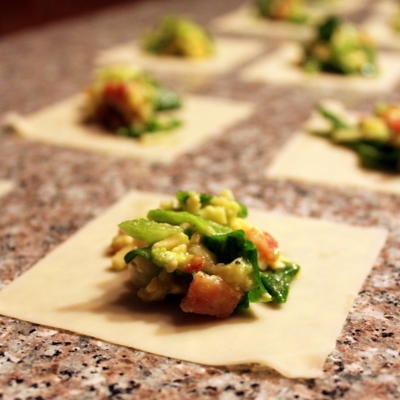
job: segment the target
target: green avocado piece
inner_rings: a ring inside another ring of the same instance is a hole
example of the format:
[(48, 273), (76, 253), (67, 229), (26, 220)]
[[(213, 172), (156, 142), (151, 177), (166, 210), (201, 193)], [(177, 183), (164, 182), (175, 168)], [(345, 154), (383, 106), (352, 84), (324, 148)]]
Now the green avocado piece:
[(362, 137), (366, 139), (379, 141), (386, 142), (390, 139), (391, 133), (384, 120), (378, 117), (372, 116), (371, 117), (365, 118), (360, 122), (360, 130), (362, 134)]
[(123, 222), (118, 225), (121, 230), (125, 233), (137, 239), (145, 242), (151, 244), (157, 242), (166, 238), (173, 235), (183, 232), (182, 228), (165, 223), (160, 223), (142, 218), (142, 219), (129, 220)]
[(161, 222), (173, 225), (180, 225), (186, 223), (190, 224), (193, 229), (201, 234), (210, 235), (229, 232), (231, 229), (227, 227), (223, 226), (212, 221), (209, 221), (201, 217), (191, 213), (184, 211), (176, 211), (156, 209), (149, 211), (148, 216), (149, 219), (154, 221)]
[(332, 131), (332, 139), (337, 142), (343, 143), (346, 142), (350, 142), (361, 139), (362, 135), (360, 131), (360, 130), (355, 127), (350, 127), (352, 128), (343, 128)]
[(317, 110), (321, 115), (322, 116), (330, 122), (332, 123), (334, 129), (346, 129), (351, 128), (351, 125), (340, 116), (332, 111), (321, 105), (317, 105)]
[(182, 101), (180, 96), (174, 91), (163, 86), (159, 86), (157, 90), (155, 101), (155, 107), (156, 111), (163, 111), (176, 109), (182, 107)]

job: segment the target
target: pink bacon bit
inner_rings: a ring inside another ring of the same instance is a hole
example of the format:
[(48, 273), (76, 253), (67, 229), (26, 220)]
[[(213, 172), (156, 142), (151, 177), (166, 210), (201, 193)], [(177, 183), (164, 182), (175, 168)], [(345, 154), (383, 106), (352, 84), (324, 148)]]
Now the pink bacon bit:
[(186, 273), (192, 273), (197, 272), (201, 270), (205, 262), (205, 261), (204, 257), (196, 255), (194, 255), (192, 259), (187, 265), (183, 267), (182, 271)]
[(199, 271), (194, 276), (187, 293), (180, 304), (181, 308), (184, 312), (200, 314), (214, 316), (220, 318), (225, 318), (232, 314), (243, 295), (243, 291), (238, 288), (234, 288), (227, 284), (223, 279), (218, 276), (211, 276)]
[(400, 134), (400, 107), (398, 106), (391, 106), (384, 114), (384, 118), (389, 128), (397, 134)]
[(261, 259), (268, 263), (273, 263), (277, 260), (279, 256), (279, 252), (278, 250), (279, 246), (277, 241), (273, 236), (266, 232), (262, 232), (255, 228), (252, 228), (248, 230), (247, 229), (246, 234), (247, 238), (253, 242), (256, 246)]
[(109, 82), (105, 87), (103, 91), (104, 96), (114, 99), (118, 101), (122, 101), (126, 98), (127, 94), (127, 88), (125, 84), (121, 83)]

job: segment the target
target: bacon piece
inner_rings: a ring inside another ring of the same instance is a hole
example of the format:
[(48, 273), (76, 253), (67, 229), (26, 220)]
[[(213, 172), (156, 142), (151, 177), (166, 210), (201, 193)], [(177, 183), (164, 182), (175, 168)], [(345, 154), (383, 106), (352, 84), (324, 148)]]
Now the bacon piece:
[(208, 275), (202, 272), (196, 272), (187, 292), (180, 305), (182, 310), (185, 312), (214, 316), (220, 318), (225, 318), (232, 314), (243, 294), (242, 290), (238, 288), (234, 288), (226, 283), (221, 277), (214, 275)]
[(116, 101), (126, 101), (127, 93), (127, 86), (123, 83), (118, 83), (110, 82), (105, 87), (103, 92), (106, 97), (114, 99)]
[(262, 232), (255, 228), (251, 228), (245, 232), (248, 239), (252, 241), (256, 246), (258, 250), (261, 259), (268, 263), (274, 263), (279, 256), (278, 247), (278, 243), (273, 236), (266, 232)]
[(384, 114), (384, 118), (386, 121), (389, 128), (393, 131), (397, 133), (400, 133), (400, 107), (396, 106), (391, 106)]
[(182, 271), (186, 273), (190, 273), (197, 272), (201, 270), (205, 262), (205, 261), (204, 257), (196, 255), (194, 255), (194, 256), (190, 262), (185, 266), (182, 269)]
[(134, 110), (130, 107), (128, 99), (128, 90), (126, 84), (110, 82), (103, 89), (101, 102), (98, 105), (95, 120), (111, 131), (116, 130), (124, 126), (128, 126), (132, 121)]
[(288, 18), (291, 10), (293, 6), (293, 0), (285, 0), (278, 2), (275, 6), (273, 10), (272, 9), (272, 13), (271, 17), (274, 18), (280, 19), (284, 19)]

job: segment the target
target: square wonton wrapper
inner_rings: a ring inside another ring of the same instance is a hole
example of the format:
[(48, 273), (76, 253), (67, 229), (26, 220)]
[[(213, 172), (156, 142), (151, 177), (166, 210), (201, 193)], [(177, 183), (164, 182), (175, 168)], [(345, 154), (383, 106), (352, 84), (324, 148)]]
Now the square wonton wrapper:
[[(316, 112), (314, 112), (305, 126), (305, 130), (296, 134), (279, 153), (266, 172), (269, 178), (283, 178), (337, 186), (345, 185), (392, 193), (400, 193), (400, 176), (362, 168), (359, 163), (359, 157), (354, 151), (333, 143), (327, 139), (310, 134), (310, 130), (322, 131), (330, 127), (328, 122)], [(325, 101), (324, 104), (332, 110), (338, 111), (353, 123), (357, 121), (357, 116), (353, 113), (346, 112), (342, 104), (332, 101)]]
[(304, 71), (299, 64), (301, 60), (303, 52), (301, 45), (290, 43), (285, 43), (280, 48), (249, 67), (243, 71), (241, 77), (246, 81), (258, 81), (275, 84), (312, 86), (318, 88), (331, 89), (354, 90), (365, 92), (389, 91), (397, 82), (400, 78), (400, 55), (381, 53), (379, 54), (380, 74), (375, 78), (368, 78), (356, 76), (343, 76), (325, 73), (314, 74), (310, 74)]
[(377, 43), (399, 49), (400, 47), (400, 32), (396, 32), (393, 27), (393, 19), (397, 11), (400, 10), (400, 5), (393, 1), (387, 1), (381, 0), (376, 3), (370, 18), (363, 24), (363, 28)]
[[(274, 21), (265, 19), (258, 17), (252, 3), (250, 3), (217, 18), (213, 22), (214, 27), (222, 31), (244, 34), (249, 34), (260, 35), (279, 38), (302, 40), (310, 39), (312, 37), (313, 27), (306, 24), (298, 24), (285, 21)], [(309, 15), (317, 20), (323, 18), (327, 11), (331, 13), (340, 14), (354, 11), (362, 5), (364, 0), (338, 0), (331, 2), (331, 5), (323, 5), (319, 6), (317, 2), (308, 8)]]
[(305, 24), (299, 24), (282, 21), (271, 21), (257, 17), (255, 11), (249, 6), (243, 6), (229, 13), (217, 18), (213, 21), (213, 26), (217, 29), (224, 31), (245, 34), (250, 34), (281, 38), (302, 40), (306, 40), (312, 38), (312, 27)]
[(9, 192), (12, 188), (13, 187), (13, 183), (9, 181), (1, 179), (0, 180), (0, 196), (2, 196)]
[(283, 254), (302, 265), (301, 273), (292, 286), (289, 301), (280, 307), (274, 307), (263, 304), (253, 304), (250, 312), (221, 320), (208, 317), (182, 313), (177, 304), (154, 303), (148, 304), (135, 301), (129, 286), (127, 273), (109, 272), (110, 260), (104, 254), (121, 221), (145, 215), (149, 209), (157, 207), (164, 196), (142, 192), (131, 192), (102, 215), (91, 222), (41, 260), (32, 268), (0, 292), (0, 314), (52, 327), (64, 329), (160, 355), (211, 365), (222, 365), (255, 362), (270, 366), (288, 377), (316, 377), (321, 375), (324, 361), (333, 348), (353, 301), (370, 270), (386, 238), (386, 230), (355, 227), (324, 221), (286, 216), (251, 209), (250, 220), (271, 233), (280, 241)]
[(97, 61), (98, 65), (117, 64), (130, 64), (143, 68), (163, 72), (190, 74), (201, 74), (208, 75), (226, 72), (254, 57), (261, 53), (265, 47), (264, 44), (254, 40), (248, 39), (216, 38), (215, 43), (216, 54), (211, 58), (205, 59), (193, 60), (170, 56), (150, 54), (141, 49), (140, 42), (135, 41), (101, 52)]
[(93, 125), (85, 124), (81, 122), (80, 106), (83, 98), (80, 94), (32, 114), (23, 117), (16, 115), (9, 115), (6, 122), (23, 136), (30, 139), (67, 147), (72, 147), (92, 151), (101, 152), (123, 157), (136, 157), (159, 163), (168, 163), (181, 154), (194, 149), (204, 141), (212, 136), (223, 133), (224, 130), (250, 115), (252, 109), (251, 104), (224, 99), (219, 99), (203, 96), (185, 96), (183, 108), (173, 114), (182, 119), (183, 125), (172, 131), (160, 134), (148, 135), (141, 140), (119, 136), (107, 132)]

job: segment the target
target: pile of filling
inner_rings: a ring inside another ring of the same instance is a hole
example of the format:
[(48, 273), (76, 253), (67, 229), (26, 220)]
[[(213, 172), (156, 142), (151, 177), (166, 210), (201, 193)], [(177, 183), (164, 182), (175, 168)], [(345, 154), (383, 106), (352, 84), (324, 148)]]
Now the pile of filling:
[(230, 316), (236, 309), (248, 308), (250, 302), (266, 302), (283, 303), (287, 300), (290, 284), (298, 273), (299, 266), (284, 259), (279, 250), (278, 243), (272, 236), (246, 221), (247, 211), (246, 207), (235, 200), (231, 192), (225, 189), (218, 197), (192, 191), (176, 193), (176, 200), (161, 203), (160, 208), (149, 211), (147, 217), (123, 222), (119, 225), (120, 231), (111, 243), (112, 267), (116, 270), (130, 269), (134, 288), (138, 298), (144, 301), (162, 301), (169, 295), (177, 295), (181, 297), (180, 306), (184, 312), (208, 315), (222, 318)]
[(182, 16), (171, 15), (163, 18), (155, 29), (146, 35), (143, 44), (144, 49), (152, 53), (166, 55), (196, 59), (210, 58), (214, 52), (214, 43), (209, 33), (196, 23)]
[(120, 135), (137, 138), (145, 134), (163, 131), (169, 131), (181, 125), (181, 121), (165, 111), (177, 109), (182, 106), (181, 98), (177, 93), (163, 86), (146, 73), (128, 66), (110, 66), (96, 72), (92, 85), (86, 89), (86, 100), (84, 110), (86, 120), (100, 125), (107, 130)]
[(330, 122), (330, 129), (326, 131), (317, 133), (326, 137), (339, 144), (344, 145), (358, 153), (360, 157), (362, 165), (367, 168), (377, 169), (392, 172), (400, 172), (400, 105), (390, 105), (381, 103), (376, 106), (374, 115), (362, 117), (357, 124), (352, 124), (340, 115), (322, 106), (318, 107), (319, 112), (326, 120)]
[(376, 76), (378, 72), (376, 47), (370, 37), (360, 31), (350, 23), (344, 21), (337, 17), (328, 17), (325, 21), (321, 23), (317, 29), (317, 36), (312, 42), (306, 45), (303, 63), (304, 68), (308, 72), (318, 72), (322, 71), (332, 73), (343, 74), (347, 75), (354, 74), (369, 77)]
[(301, 0), (255, 0), (255, 5), (257, 14), (261, 17), (273, 20), (279, 20), (292, 22), (297, 23), (304, 23), (307, 19), (303, 5)]

